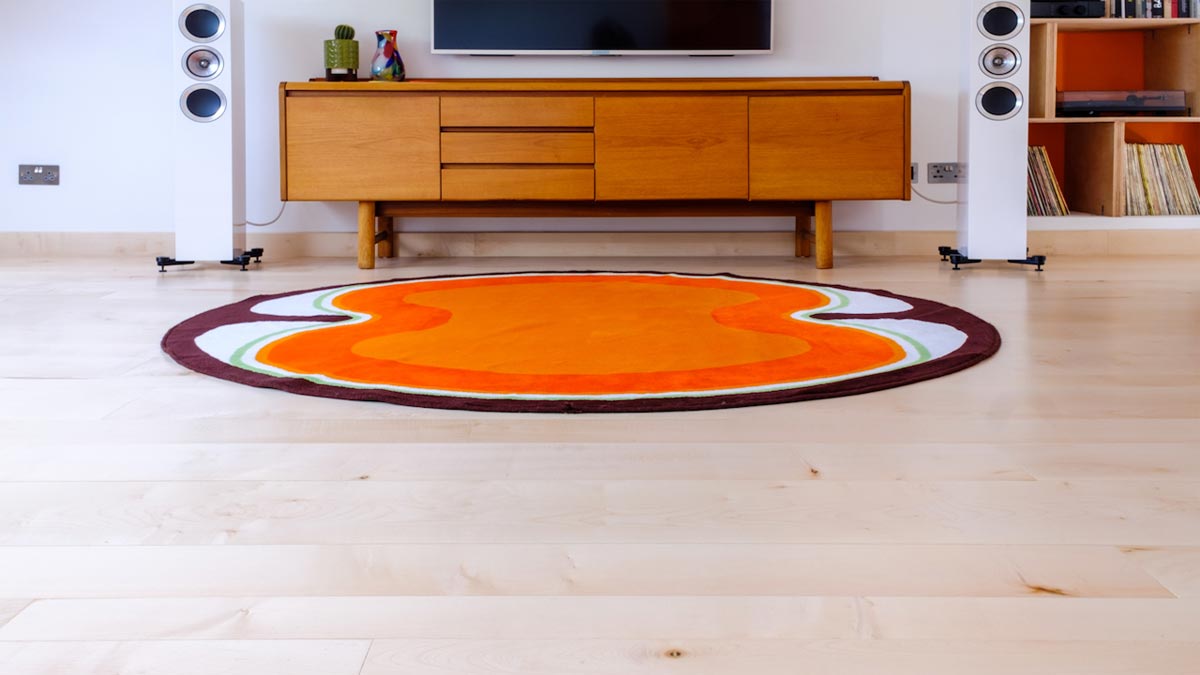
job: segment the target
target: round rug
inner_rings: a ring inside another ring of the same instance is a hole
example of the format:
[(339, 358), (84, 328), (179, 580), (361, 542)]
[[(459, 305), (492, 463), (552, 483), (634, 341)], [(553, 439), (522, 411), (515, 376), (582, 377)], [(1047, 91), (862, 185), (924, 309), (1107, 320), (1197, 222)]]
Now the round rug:
[(450, 409), (522, 412), (630, 412), (710, 409), (787, 402), (864, 393), (942, 376), (978, 363), (998, 350), (1001, 338), (991, 325), (962, 310), (939, 303), (881, 291), (721, 274), (708, 275), (650, 272), (542, 272), (403, 279), (260, 296), (205, 312), (172, 328), (161, 341), (164, 351), (186, 368), (231, 381), (307, 395)]

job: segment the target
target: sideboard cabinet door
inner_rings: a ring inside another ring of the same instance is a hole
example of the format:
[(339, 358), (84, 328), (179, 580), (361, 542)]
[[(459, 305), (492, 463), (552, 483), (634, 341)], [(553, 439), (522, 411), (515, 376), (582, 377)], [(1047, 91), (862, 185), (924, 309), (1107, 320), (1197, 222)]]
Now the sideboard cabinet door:
[(440, 143), (439, 100), (437, 96), (325, 95), (287, 96), (285, 115), (285, 161), (287, 198), (293, 200), (360, 201), (402, 200), (440, 200)]
[(843, 96), (813, 95), (809, 96), (758, 96), (750, 98), (750, 199), (758, 200), (906, 199), (909, 173), (906, 100), (901, 95), (875, 95)]
[(734, 95), (652, 96), (596, 96), (595, 126), (596, 154), (596, 199), (601, 200), (641, 200), (746, 199), (748, 194), (747, 155), (747, 97)]

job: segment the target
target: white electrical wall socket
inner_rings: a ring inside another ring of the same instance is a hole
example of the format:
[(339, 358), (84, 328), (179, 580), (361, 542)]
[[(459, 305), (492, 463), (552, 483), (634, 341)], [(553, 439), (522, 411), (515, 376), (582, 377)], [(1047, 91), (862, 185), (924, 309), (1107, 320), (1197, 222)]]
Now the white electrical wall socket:
[(933, 184), (950, 184), (964, 182), (966, 177), (964, 167), (957, 162), (943, 162), (941, 163), (930, 163), (927, 165), (928, 173), (928, 183)]
[(45, 185), (56, 186), (60, 184), (60, 169), (59, 165), (19, 165), (18, 178), (19, 185)]

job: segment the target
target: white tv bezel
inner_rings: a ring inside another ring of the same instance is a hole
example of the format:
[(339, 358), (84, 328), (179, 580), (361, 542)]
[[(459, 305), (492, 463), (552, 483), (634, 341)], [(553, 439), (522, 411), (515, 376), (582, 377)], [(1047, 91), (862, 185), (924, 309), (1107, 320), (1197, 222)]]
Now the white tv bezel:
[(439, 49), (436, 44), (435, 0), (430, 0), (430, 53), (436, 55), (501, 56), (680, 56), (715, 57), (749, 55), (769, 55), (774, 53), (776, 12), (776, 0), (770, 0), (770, 12), (769, 47), (765, 49), (745, 50), (577, 50), (495, 50), (461, 49)]

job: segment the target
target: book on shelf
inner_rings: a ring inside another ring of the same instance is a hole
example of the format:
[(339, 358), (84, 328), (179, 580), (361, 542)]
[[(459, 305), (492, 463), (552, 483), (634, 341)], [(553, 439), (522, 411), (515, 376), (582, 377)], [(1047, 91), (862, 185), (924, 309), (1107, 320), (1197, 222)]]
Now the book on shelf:
[(1186, 148), (1177, 144), (1126, 144), (1125, 173), (1126, 215), (1200, 215), (1200, 196), (1187, 157)]
[(1069, 215), (1069, 210), (1052, 168), (1047, 150), (1044, 146), (1029, 146), (1028, 151), (1027, 203), (1027, 216), (1062, 216)]
[[(1122, 4), (1122, 0), (1114, 0), (1113, 11), (1111, 16), (1115, 17), (1136, 18), (1176, 18), (1189, 16), (1181, 12), (1181, 4), (1187, 0), (1134, 0), (1132, 10), (1129, 9), (1129, 2)], [(1122, 5), (1122, 9), (1118, 9), (1118, 5)]]
[(1199, 0), (1109, 0), (1107, 7), (1107, 16), (1111, 18), (1200, 18), (1200, 13), (1194, 8)]

